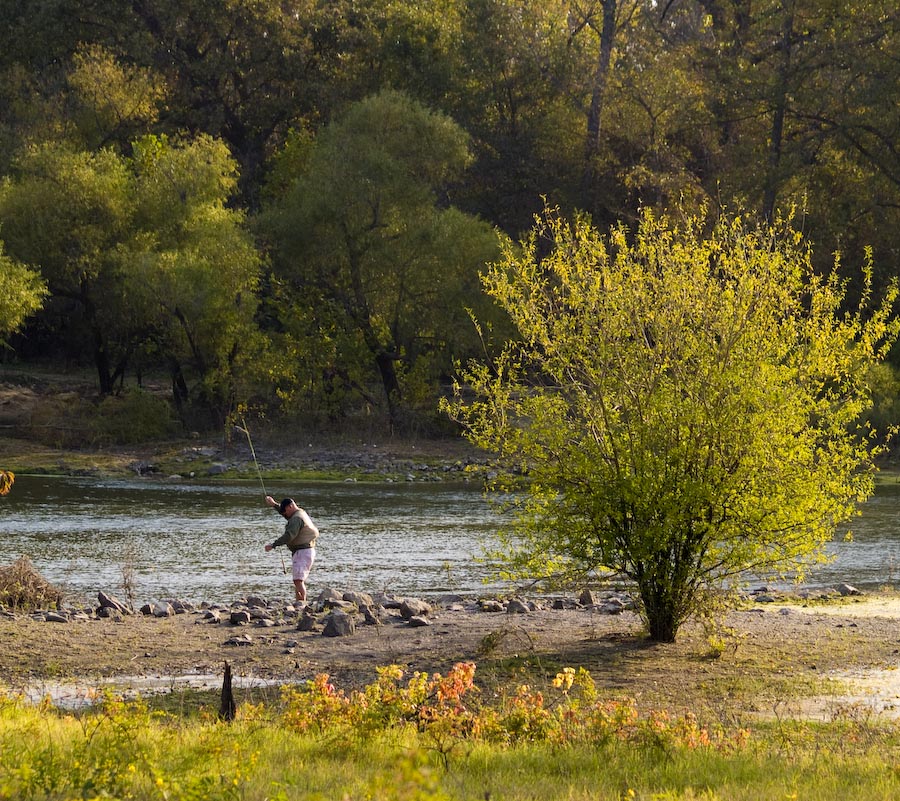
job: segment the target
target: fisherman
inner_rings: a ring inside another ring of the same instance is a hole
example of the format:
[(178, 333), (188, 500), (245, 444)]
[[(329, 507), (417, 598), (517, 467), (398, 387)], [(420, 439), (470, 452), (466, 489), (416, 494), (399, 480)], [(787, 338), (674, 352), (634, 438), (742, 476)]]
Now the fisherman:
[(267, 553), (277, 546), (286, 545), (292, 554), (292, 575), (297, 601), (305, 602), (307, 596), (305, 583), (315, 560), (315, 544), (319, 531), (305, 510), (299, 507), (292, 498), (285, 498), (280, 503), (271, 496), (266, 494), (265, 501), (268, 506), (278, 509), (280, 513), (287, 521), (283, 535), (272, 543), (264, 545)]

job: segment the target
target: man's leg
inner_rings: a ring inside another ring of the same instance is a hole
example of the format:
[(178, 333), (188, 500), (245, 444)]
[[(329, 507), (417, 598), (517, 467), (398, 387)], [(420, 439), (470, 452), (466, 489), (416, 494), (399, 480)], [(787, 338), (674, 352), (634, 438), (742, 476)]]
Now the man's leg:
[(301, 601), (306, 601), (306, 589), (304, 581), (299, 579), (294, 579), (293, 584), (294, 582), (296, 596), (296, 600)]

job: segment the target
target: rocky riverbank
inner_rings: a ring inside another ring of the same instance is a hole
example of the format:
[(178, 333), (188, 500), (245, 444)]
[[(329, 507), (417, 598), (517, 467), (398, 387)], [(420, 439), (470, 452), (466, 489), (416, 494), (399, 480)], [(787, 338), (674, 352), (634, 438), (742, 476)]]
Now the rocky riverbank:
[[(171, 601), (149, 604), (133, 613), (114, 597), (100, 595), (96, 606), (0, 616), (0, 675), (8, 688), (87, 685), (140, 688), (151, 682), (171, 690), (192, 682), (214, 682), (228, 661), (241, 686), (250, 688), (242, 698), (250, 701), (263, 688), (304, 681), (325, 672), (344, 688), (373, 682), (381, 665), (398, 664), (407, 671), (445, 672), (458, 661), (476, 661), (484, 692), (510, 681), (548, 681), (564, 666), (585, 667), (607, 693), (637, 697), (644, 705), (697, 710), (727, 708), (736, 714), (760, 714), (773, 705), (810, 712), (851, 694), (846, 676), (893, 676), (900, 657), (900, 601), (889, 595), (803, 598), (758, 592), (713, 629), (695, 621), (684, 626), (675, 645), (648, 643), (628, 594), (608, 592), (551, 598), (479, 599), (448, 596), (426, 600), (327, 590), (307, 606), (250, 597), (226, 604)], [(862, 701), (887, 706), (900, 690), (884, 678)]]
[(488, 468), (489, 458), (462, 439), (424, 440), (388, 440), (367, 441), (336, 438), (287, 436), (279, 439), (268, 436), (254, 443), (256, 462), (246, 437), (236, 434), (232, 437), (182, 440), (135, 447), (72, 450), (52, 447), (13, 437), (0, 437), (0, 467), (14, 472), (125, 478), (139, 476), (161, 480), (184, 480), (218, 478), (258, 479), (257, 464), (264, 478), (323, 479), (353, 481), (415, 481), (480, 480)]

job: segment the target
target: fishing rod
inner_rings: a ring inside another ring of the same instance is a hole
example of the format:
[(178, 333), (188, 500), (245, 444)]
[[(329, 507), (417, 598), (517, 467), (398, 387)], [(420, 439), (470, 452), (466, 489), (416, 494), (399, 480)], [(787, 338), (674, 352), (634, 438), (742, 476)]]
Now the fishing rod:
[[(242, 433), (246, 436), (251, 454), (256, 470), (264, 498), (269, 495), (266, 489), (260, 467), (258, 462), (250, 433), (243, 416), (241, 416), (241, 426), (235, 425), (234, 428)], [(283, 572), (285, 575), (287, 572), (283, 554), (284, 553), (280, 553)]]
[(241, 420), (242, 426), (234, 425), (235, 430), (242, 432), (246, 436), (251, 454), (256, 470), (264, 497), (268, 495), (264, 483), (263, 478), (249, 430), (242, 415)]

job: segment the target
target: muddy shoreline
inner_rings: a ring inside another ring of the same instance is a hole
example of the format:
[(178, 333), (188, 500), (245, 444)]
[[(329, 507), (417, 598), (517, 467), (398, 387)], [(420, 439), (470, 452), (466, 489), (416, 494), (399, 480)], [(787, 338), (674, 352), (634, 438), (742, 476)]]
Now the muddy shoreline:
[(767, 714), (777, 709), (824, 715), (848, 698), (887, 714), (900, 705), (900, 682), (895, 669), (900, 661), (900, 602), (896, 597), (879, 595), (828, 605), (801, 602), (753, 604), (731, 612), (716, 633), (693, 621), (685, 625), (674, 645), (648, 642), (639, 617), (630, 609), (614, 615), (591, 608), (553, 609), (539, 603), (529, 612), (485, 611), (473, 602), (456, 601), (434, 606), (427, 625), (414, 626), (397, 614), (384, 616), (377, 625), (359, 624), (349, 636), (327, 637), (319, 626), (307, 631), (298, 629), (300, 613), (277, 616), (273, 625), (233, 624), (226, 618), (211, 623), (200, 610), (159, 618), (141, 614), (50, 623), (30, 615), (0, 616), (0, 683), (11, 691), (50, 684), (87, 687), (110, 686), (122, 691), (154, 681), (172, 688), (205, 681), (213, 690), (227, 660), (248, 700), (284, 683), (299, 683), (325, 672), (342, 688), (360, 687), (374, 680), (378, 667), (397, 663), (407, 671), (444, 672), (458, 661), (475, 661), (482, 686), (489, 689), (509, 682), (550, 680), (564, 666), (585, 667), (607, 695), (634, 697), (646, 706), (747, 715)]

